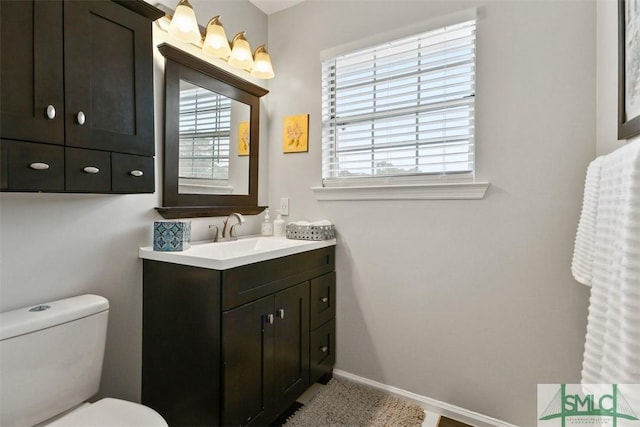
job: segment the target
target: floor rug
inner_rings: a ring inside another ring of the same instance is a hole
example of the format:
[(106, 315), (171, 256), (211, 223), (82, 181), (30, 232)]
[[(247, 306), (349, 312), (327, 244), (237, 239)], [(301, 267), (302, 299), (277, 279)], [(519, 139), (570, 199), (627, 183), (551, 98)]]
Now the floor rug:
[(284, 426), (289, 427), (346, 426), (376, 427), (389, 426), (421, 426), (424, 416), (424, 410), (416, 404), (403, 400), (372, 387), (339, 378), (333, 378), (305, 405), (289, 418)]

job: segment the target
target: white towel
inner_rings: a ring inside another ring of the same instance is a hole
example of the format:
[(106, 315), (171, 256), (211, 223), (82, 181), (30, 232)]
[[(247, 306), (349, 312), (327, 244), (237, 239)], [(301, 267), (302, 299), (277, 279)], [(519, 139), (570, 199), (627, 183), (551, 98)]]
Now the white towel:
[(640, 383), (640, 140), (628, 144), (603, 158), (601, 169), (593, 254), (592, 284), (582, 374), (582, 383), (615, 383), (619, 384)]
[(571, 270), (574, 277), (580, 283), (591, 286), (592, 277), (594, 240), (596, 231), (596, 220), (601, 168), (603, 157), (601, 156), (592, 161), (587, 170), (584, 189), (582, 209), (576, 234)]

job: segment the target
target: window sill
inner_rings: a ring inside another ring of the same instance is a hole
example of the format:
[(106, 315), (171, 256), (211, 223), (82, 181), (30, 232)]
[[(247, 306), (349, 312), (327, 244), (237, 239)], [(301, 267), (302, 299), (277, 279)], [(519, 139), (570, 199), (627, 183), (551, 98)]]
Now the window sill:
[(476, 200), (483, 199), (490, 183), (486, 182), (471, 182), (465, 183), (453, 182), (445, 183), (412, 184), (390, 185), (323, 187), (312, 187), (315, 196), (318, 201), (359, 201), (382, 200)]

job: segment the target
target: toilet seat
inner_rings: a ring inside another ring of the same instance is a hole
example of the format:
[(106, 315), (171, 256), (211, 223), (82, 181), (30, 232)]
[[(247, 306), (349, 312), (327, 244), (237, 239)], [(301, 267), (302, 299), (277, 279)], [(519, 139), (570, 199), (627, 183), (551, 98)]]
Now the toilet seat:
[(143, 405), (132, 402), (111, 398), (104, 398), (92, 404), (85, 405), (75, 410), (47, 425), (47, 427), (136, 427), (168, 427), (167, 423), (157, 412), (150, 408)]

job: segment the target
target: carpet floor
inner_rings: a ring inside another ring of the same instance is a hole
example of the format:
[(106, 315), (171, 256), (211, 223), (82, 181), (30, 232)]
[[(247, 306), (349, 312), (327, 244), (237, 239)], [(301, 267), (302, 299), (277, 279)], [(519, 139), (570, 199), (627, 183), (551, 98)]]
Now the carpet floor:
[(419, 406), (371, 387), (340, 378), (333, 378), (307, 403), (286, 420), (285, 427), (347, 426), (378, 427), (387, 426), (420, 427), (424, 418), (424, 410)]

